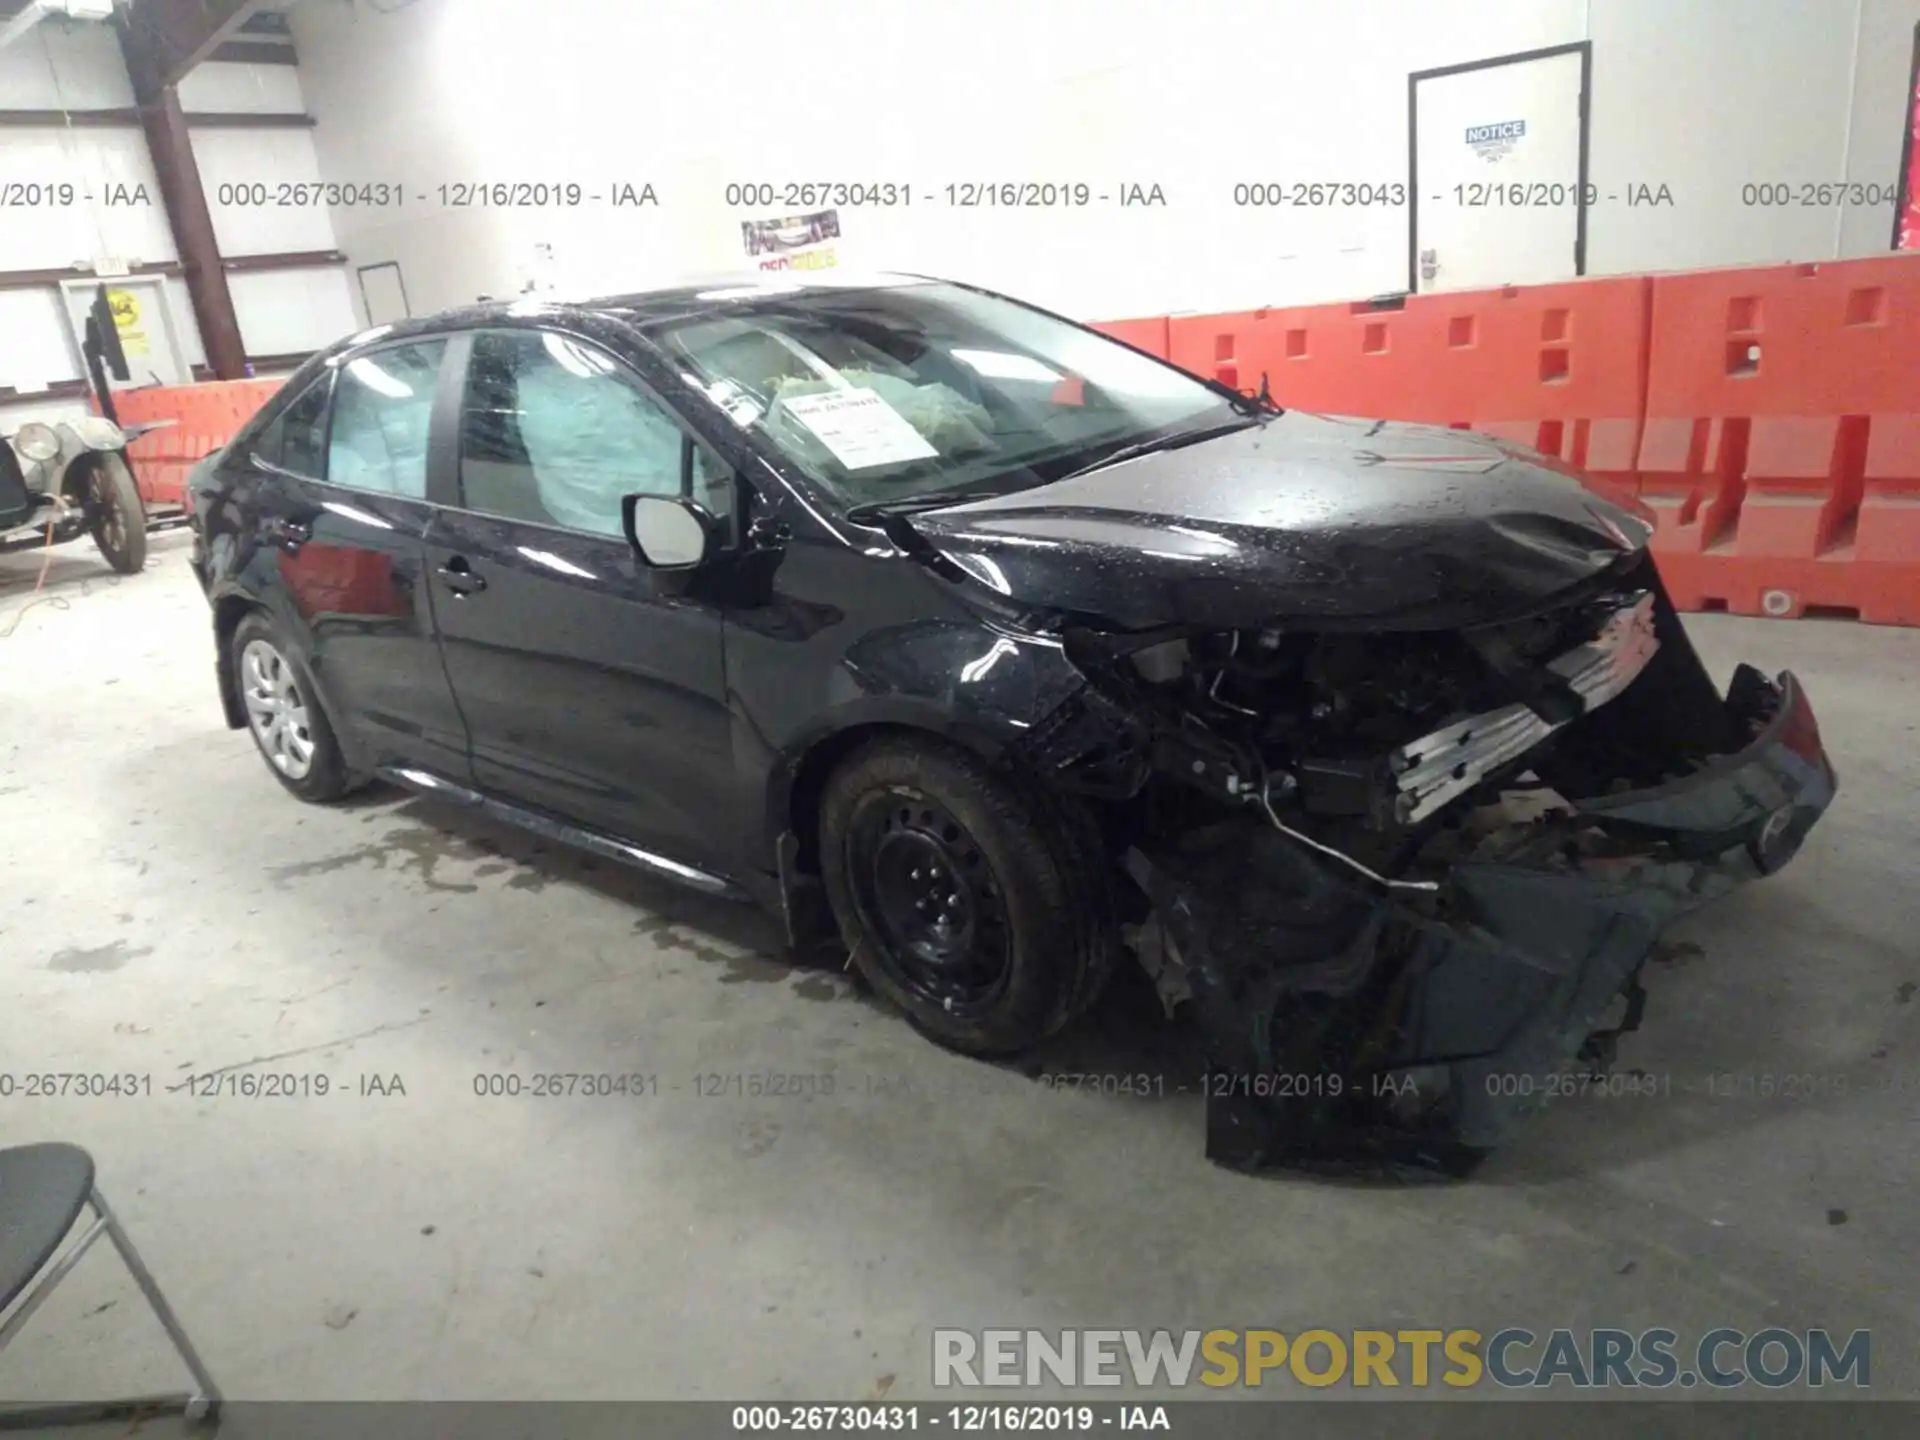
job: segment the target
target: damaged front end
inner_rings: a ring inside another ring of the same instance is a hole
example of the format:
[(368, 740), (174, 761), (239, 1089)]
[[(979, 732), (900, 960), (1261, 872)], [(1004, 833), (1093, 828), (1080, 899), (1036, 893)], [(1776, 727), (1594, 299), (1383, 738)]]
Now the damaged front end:
[(1644, 554), (1527, 620), (1447, 633), (1068, 632), (1067, 649), (1089, 685), (1029, 734), (1022, 759), (1061, 788), (1095, 799), (1139, 894), (1131, 940), (1170, 1009), (1190, 1008), (1207, 1040), (1208, 1157), (1237, 1167), (1338, 1164), (1466, 1171), (1572, 1075), (1605, 1073), (1618, 1035), (1640, 1023), (1642, 969), (1662, 929), (1680, 915), (1786, 863), (1832, 800), (1836, 782), (1800, 684), (1740, 666), (1724, 699), (1709, 680)]

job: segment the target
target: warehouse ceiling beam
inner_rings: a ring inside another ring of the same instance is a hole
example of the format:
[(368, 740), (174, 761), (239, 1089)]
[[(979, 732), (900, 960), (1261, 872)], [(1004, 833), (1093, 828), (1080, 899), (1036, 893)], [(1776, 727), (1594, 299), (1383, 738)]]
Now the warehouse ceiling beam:
[(133, 0), (118, 12), (123, 47), (137, 99), (143, 104), (157, 98), (160, 92), (173, 85), (230, 39), (261, 9), (265, 0)]
[(140, 113), (156, 177), (208, 361), (217, 379), (238, 379), (246, 374), (245, 352), (230, 289), (177, 87), (169, 84), (154, 100), (141, 102)]
[(119, 39), (168, 220), (209, 365), (217, 379), (239, 378), (246, 373), (247, 360), (230, 289), (177, 86), (194, 67), (227, 43), (262, 9), (264, 0), (131, 0), (115, 13)]
[(8, 19), (0, 19), (0, 50), (26, 34), (45, 16), (53, 11), (53, 7), (44, 0), (29, 0), (25, 7)]

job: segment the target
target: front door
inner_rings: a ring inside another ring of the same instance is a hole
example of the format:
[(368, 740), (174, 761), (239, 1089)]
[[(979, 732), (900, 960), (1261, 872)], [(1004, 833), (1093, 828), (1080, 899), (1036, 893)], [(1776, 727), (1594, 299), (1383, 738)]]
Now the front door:
[(299, 641), (336, 724), (350, 731), (349, 742), (369, 764), (418, 764), (455, 778), (466, 775), (467, 737), (435, 640), (423, 545), (431, 510), (425, 499), (430, 424), (447, 341), (436, 339), (389, 346), (362, 355), (312, 383), (260, 436), (248, 455), (236, 459), (252, 471), (253, 528), (262, 543), (258, 562), (274, 566), (277, 583), (262, 585)]
[(641, 566), (622, 534), (621, 497), (632, 492), (721, 494), (721, 471), (639, 381), (599, 348), (557, 332), (514, 329), (480, 332), (474, 338), (461, 407), (456, 491), (436, 513), (427, 540), (443, 654), (470, 731), (474, 779), (480, 787), (684, 860), (728, 864), (716, 797), (731, 794), (733, 769), (718, 606), (687, 597), (683, 579)]
[(1597, 197), (1586, 184), (1584, 153), (1586, 47), (1577, 45), (1413, 75), (1414, 185), (1412, 289), (1423, 292), (1562, 281), (1584, 273), (1584, 214)]

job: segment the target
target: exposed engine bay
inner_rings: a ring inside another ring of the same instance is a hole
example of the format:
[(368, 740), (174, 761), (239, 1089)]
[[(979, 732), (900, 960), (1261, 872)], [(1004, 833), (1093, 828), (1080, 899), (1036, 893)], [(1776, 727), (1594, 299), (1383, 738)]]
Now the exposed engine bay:
[(1130, 941), (1171, 1013), (1189, 1007), (1208, 1036), (1209, 1156), (1235, 1166), (1364, 1161), (1460, 1172), (1492, 1148), (1571, 1071), (1604, 1073), (1617, 1036), (1640, 1022), (1642, 966), (1662, 927), (1683, 912), (1785, 862), (1831, 798), (1835, 781), (1793, 677), (1772, 682), (1744, 665), (1723, 699), (1701, 665), (1644, 556), (1521, 622), (1447, 631), (1065, 631), (1065, 646), (1088, 685), (1029, 734), (1022, 762), (1095, 804), (1138, 894)]

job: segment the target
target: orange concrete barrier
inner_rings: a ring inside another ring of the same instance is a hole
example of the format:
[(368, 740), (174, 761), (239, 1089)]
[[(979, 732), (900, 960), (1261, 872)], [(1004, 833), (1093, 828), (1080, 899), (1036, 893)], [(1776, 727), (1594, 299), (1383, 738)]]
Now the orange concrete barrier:
[(1653, 279), (1652, 351), (1645, 425), (1638, 466), (1642, 497), (1660, 517), (1654, 545), (1663, 574), (1680, 607), (1795, 617), (1811, 609), (1847, 613), (1877, 623), (1920, 624), (1920, 254), (1862, 260), (1681, 274)]
[(1164, 317), (1091, 322), (1091, 328), (1162, 359), (1168, 359), (1168, 320)]
[(1781, 616), (1833, 610), (1879, 623), (1920, 625), (1920, 254), (1862, 260), (1710, 271), (1168, 318), (1167, 358), (1193, 372), (1251, 392), (1263, 385), (1286, 407), (1466, 427), (1528, 444), (1638, 493), (1658, 517), (1653, 549), (1678, 607)]
[(113, 401), (120, 420), (129, 425), (142, 421), (173, 420), (175, 424), (141, 435), (128, 448), (128, 456), (146, 504), (184, 505), (186, 477), (195, 463), (225, 444), (282, 385), (281, 379), (249, 379), (170, 387), (160, 386), (114, 392)]
[(1174, 316), (1169, 321), (1169, 359), (1196, 373), (1251, 391), (1265, 383), (1276, 401), (1288, 407), (1469, 428), (1536, 447), (1628, 488), (1633, 485), (1647, 371), (1650, 283), (1644, 276), (1205, 316)]

